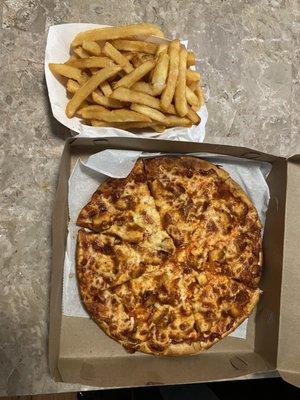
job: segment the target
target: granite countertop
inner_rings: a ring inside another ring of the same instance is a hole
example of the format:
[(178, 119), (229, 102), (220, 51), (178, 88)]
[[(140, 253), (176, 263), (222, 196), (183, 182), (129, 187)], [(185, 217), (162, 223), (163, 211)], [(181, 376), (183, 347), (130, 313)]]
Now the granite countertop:
[(55, 383), (49, 376), (47, 362), (47, 348), (50, 264), (51, 260), (50, 235), (51, 210), (56, 187), (59, 162), (65, 139), (70, 133), (52, 118), (47, 97), (43, 66), (46, 35), (50, 25), (71, 22), (88, 22), (108, 24), (117, 24), (147, 21), (159, 24), (168, 37), (178, 37), (189, 40), (189, 46), (199, 57), (198, 68), (202, 72), (209, 116), (206, 138), (207, 142), (242, 145), (285, 156), (300, 152), (299, 128), (300, 106), (295, 99), (300, 98), (299, 64), (299, 3), (295, 0), (217, 0), (213, 1), (183, 0), (144, 0), (104, 0), (100, 1), (70, 0), (4, 0), (1, 6), (1, 78), (0, 82), (1, 128), (0, 144), (1, 152), (1, 203), (0, 246), (2, 257), (0, 273), (0, 395), (29, 394), (79, 390), (79, 386)]

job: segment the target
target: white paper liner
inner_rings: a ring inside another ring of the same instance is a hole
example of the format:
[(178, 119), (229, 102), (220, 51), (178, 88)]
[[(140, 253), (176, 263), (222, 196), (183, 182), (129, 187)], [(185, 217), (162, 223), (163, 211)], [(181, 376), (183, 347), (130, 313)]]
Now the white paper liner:
[[(154, 157), (165, 153), (145, 153), (140, 151), (110, 150), (106, 150), (90, 156), (86, 162), (82, 162), (78, 160), (69, 179), (69, 197), (68, 195), (70, 221), (64, 267), (63, 302), (62, 301), (63, 314), (67, 316), (89, 317), (81, 302), (77, 285), (77, 281), (75, 271), (75, 257), (76, 239), (78, 228), (76, 225), (76, 220), (80, 211), (87, 203), (100, 184), (108, 177), (123, 178), (127, 176), (133, 167), (136, 161), (140, 157)], [(194, 153), (190, 155), (199, 157), (219, 165), (223, 167), (231, 176), (245, 191), (251, 199), (257, 210), (263, 226), (265, 222), (265, 217), (269, 200), (269, 189), (265, 179), (271, 170), (271, 165), (268, 163), (249, 160), (234, 157), (204, 153)], [(229, 336), (246, 339), (247, 319)]]
[[(76, 34), (83, 31), (91, 29), (104, 27), (107, 25), (103, 25), (84, 23), (72, 23), (68, 24), (54, 25), (49, 28), (46, 46), (45, 57), (45, 73), (46, 81), (50, 103), (53, 115), (59, 122), (67, 127), (80, 136), (91, 137), (106, 137), (108, 136), (150, 138), (183, 141), (203, 142), (205, 135), (205, 127), (208, 116), (206, 105), (202, 106), (198, 113), (201, 118), (201, 123), (197, 126), (193, 126), (190, 128), (172, 128), (166, 129), (164, 133), (157, 133), (150, 130), (139, 130), (134, 133), (125, 130), (119, 129), (87, 126), (81, 123), (79, 118), (75, 117), (69, 119), (65, 114), (65, 110), (68, 100), (66, 93), (66, 89), (51, 72), (48, 66), (49, 63), (61, 63), (67, 61), (70, 55), (70, 44)], [(147, 39), (153, 41), (167, 41), (162, 39), (154, 37)], [(182, 41), (186, 46), (188, 41)]]

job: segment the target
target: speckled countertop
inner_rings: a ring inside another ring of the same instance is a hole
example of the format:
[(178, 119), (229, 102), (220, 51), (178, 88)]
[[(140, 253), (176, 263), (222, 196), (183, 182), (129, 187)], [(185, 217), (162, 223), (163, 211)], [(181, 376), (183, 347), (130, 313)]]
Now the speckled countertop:
[(68, 131), (52, 118), (47, 97), (43, 68), (45, 41), (49, 25), (71, 22), (85, 22), (117, 24), (145, 21), (158, 23), (169, 37), (178, 37), (189, 40), (189, 45), (199, 56), (198, 67), (203, 74), (209, 116), (206, 141), (248, 146), (276, 154), (289, 155), (300, 151), (299, 119), (300, 115), (300, 93), (299, 70), (299, 3), (295, 0), (251, 0), (245, 1), (149, 0), (106, 0), (94, 1), (6, 0), (1, 3), (1, 48), (0, 91), (1, 129), (0, 143), (1, 165), (0, 175), (1, 183), (0, 246), (2, 259), (0, 270), (0, 395), (30, 394), (77, 390), (79, 386), (54, 383), (49, 375), (47, 364), (47, 347), (50, 262), (51, 258), (50, 239), (50, 221), (60, 156)]

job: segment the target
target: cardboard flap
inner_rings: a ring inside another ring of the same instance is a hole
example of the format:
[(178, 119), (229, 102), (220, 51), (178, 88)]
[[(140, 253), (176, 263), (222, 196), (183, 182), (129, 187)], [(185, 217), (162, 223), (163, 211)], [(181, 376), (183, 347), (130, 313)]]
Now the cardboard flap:
[(62, 286), (63, 268), (66, 240), (66, 226), (61, 222), (68, 219), (67, 199), (68, 191), (68, 179), (70, 164), (70, 159), (67, 147), (65, 145), (61, 160), (59, 177), (58, 178), (57, 192), (54, 203), (52, 218), (52, 265), (50, 291), (50, 310), (51, 308), (49, 324), (49, 346), (48, 353), (50, 374), (57, 380), (61, 380), (61, 376), (57, 367), (58, 363), (60, 330), (61, 324), (61, 308)]
[(300, 232), (300, 213), (299, 208), (300, 200), (300, 155), (291, 157), (288, 161), (286, 210), (285, 227), (284, 254), (282, 283), (281, 298), (280, 323), (277, 366), (279, 372), (285, 380), (294, 385), (300, 387), (300, 283), (300, 248), (299, 244)]
[(141, 149), (146, 152), (172, 152), (184, 153), (201, 152), (207, 152), (228, 155), (256, 160), (271, 162), (281, 159), (284, 160), (284, 158), (275, 156), (265, 153), (244, 147), (240, 147), (227, 145), (222, 145), (206, 143), (198, 143), (178, 141), (161, 140), (159, 141), (151, 139), (125, 138), (118, 137), (90, 138), (79, 137), (69, 139), (68, 143), (77, 147), (85, 148), (88, 153), (100, 151), (107, 149), (121, 149), (141, 151)]

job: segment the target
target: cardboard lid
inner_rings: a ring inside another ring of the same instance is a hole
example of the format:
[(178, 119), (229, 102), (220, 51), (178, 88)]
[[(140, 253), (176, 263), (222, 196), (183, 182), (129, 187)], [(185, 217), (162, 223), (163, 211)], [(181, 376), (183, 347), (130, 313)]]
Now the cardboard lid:
[(300, 232), (300, 213), (299, 209), (300, 189), (300, 155), (296, 155), (288, 159), (287, 174), (287, 185), (286, 208), (285, 231), (283, 269), (280, 314), (280, 323), (277, 364), (278, 370), (281, 375), (285, 380), (294, 385), (300, 387), (300, 287), (300, 248), (299, 244)]

